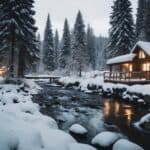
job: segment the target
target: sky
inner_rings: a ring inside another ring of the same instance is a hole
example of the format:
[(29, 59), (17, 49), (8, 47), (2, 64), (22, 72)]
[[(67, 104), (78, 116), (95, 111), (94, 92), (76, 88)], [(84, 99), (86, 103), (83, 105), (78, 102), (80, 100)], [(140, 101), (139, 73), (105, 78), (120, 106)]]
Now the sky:
[[(74, 28), (73, 27), (78, 10), (81, 10), (83, 17), (84, 20), (86, 25), (89, 24), (93, 27), (94, 31), (94, 32), (97, 36), (101, 35), (104, 36), (108, 36), (108, 29), (110, 28), (109, 21), (109, 17), (112, 10), (111, 7), (113, 3), (113, 0), (35, 0), (35, 5), (36, 15), (35, 17), (36, 21), (36, 25), (39, 29), (38, 33), (40, 33), (43, 39), (43, 35), (47, 16), (48, 12), (50, 15), (52, 23), (52, 27), (54, 31), (58, 29), (61, 37), (63, 30), (63, 26), (65, 18), (67, 18), (69, 22), (70, 26), (70, 28)], [(133, 13), (135, 19), (137, 4), (137, 0), (130, 0), (132, 1)]]

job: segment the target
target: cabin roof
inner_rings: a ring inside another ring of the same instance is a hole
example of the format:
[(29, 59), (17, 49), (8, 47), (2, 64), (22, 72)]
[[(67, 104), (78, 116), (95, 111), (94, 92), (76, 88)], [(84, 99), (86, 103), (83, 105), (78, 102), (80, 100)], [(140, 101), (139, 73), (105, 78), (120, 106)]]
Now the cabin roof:
[(150, 42), (138, 41), (140, 42), (137, 42), (129, 54), (123, 55), (116, 57), (113, 58), (108, 60), (107, 63), (107, 65), (116, 64), (122, 63), (129, 62), (133, 60), (135, 58), (136, 54), (134, 54), (134, 52), (138, 46), (139, 47), (142, 48), (145, 53), (150, 56)]
[(136, 43), (136, 44), (131, 51), (132, 54), (135, 50), (137, 46), (138, 46), (143, 49), (143, 50), (146, 54), (150, 56), (150, 42), (139, 41), (139, 42)]
[(110, 59), (107, 61), (107, 65), (114, 64), (122, 63), (125, 62), (129, 62), (133, 60), (135, 58), (136, 54), (131, 53), (129, 54), (128, 54), (120, 56)]

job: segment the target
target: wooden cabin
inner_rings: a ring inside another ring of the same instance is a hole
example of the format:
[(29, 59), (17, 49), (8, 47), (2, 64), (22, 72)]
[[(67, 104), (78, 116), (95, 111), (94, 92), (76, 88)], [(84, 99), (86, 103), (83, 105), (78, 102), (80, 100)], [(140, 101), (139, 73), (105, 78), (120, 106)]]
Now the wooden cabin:
[(119, 83), (134, 84), (143, 84), (150, 83), (150, 42), (147, 42), (139, 41), (134, 47), (129, 54), (124, 55), (120, 56), (110, 59), (107, 62), (108, 67), (109, 65), (109, 71), (104, 73), (104, 81), (107, 82)]

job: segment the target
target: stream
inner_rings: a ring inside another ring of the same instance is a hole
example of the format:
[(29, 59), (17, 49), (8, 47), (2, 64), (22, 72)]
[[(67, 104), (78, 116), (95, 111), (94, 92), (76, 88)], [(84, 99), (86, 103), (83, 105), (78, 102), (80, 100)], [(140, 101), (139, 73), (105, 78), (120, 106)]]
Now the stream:
[(109, 98), (103, 97), (98, 94), (87, 94), (74, 89), (67, 89), (59, 86), (55, 86), (43, 81), (37, 83), (44, 89), (40, 93), (34, 96), (33, 101), (37, 103), (41, 106), (41, 112), (46, 115), (50, 116), (54, 118), (58, 124), (59, 128), (67, 132), (69, 132), (70, 125), (77, 123), (83, 125), (88, 131), (87, 138), (78, 141), (81, 142), (90, 144), (93, 137), (99, 133), (103, 131), (113, 131), (121, 134), (125, 137), (141, 146), (146, 150), (150, 150), (150, 143), (149, 141), (150, 135), (146, 135), (143, 133), (137, 130), (133, 127), (133, 123), (137, 121), (144, 115), (149, 111), (144, 108), (132, 106), (122, 102), (118, 99)]

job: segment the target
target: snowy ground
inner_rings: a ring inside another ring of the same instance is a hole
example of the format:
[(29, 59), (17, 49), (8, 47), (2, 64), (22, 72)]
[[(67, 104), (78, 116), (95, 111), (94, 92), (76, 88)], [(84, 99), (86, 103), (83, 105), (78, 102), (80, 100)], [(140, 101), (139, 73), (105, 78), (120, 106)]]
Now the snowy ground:
[(92, 72), (84, 73), (82, 77), (81, 78), (76, 76), (71, 76), (63, 77), (60, 79), (60, 83), (61, 82), (65, 85), (67, 85), (71, 83), (74, 84), (75, 82), (79, 82), (80, 83), (80, 87), (82, 91), (89, 92), (87, 87), (89, 86), (87, 85), (93, 86), (91, 85), (96, 85), (97, 87), (101, 87), (105, 90), (109, 89), (112, 90), (114, 88), (121, 88), (119, 89), (126, 88), (128, 92), (136, 93), (146, 95), (150, 95), (150, 84), (144, 85), (134, 85), (130, 86), (123, 84), (104, 83), (103, 74), (103, 72), (98, 71), (94, 71)]
[(15, 150), (13, 149), (22, 150), (73, 150), (74, 146), (84, 150), (95, 150), (91, 146), (78, 144), (75, 139), (68, 134), (58, 129), (58, 127), (56, 121), (52, 118), (42, 115), (39, 111), (39, 106), (36, 104), (32, 102), (31, 97), (32, 99), (32, 94), (36, 94), (40, 88), (34, 82), (30, 80), (31, 81), (24, 81), (27, 86), (28, 84), (28, 87), (21, 86), (8, 84), (3, 84), (1, 81), (0, 90), (0, 134), (0, 150)]

